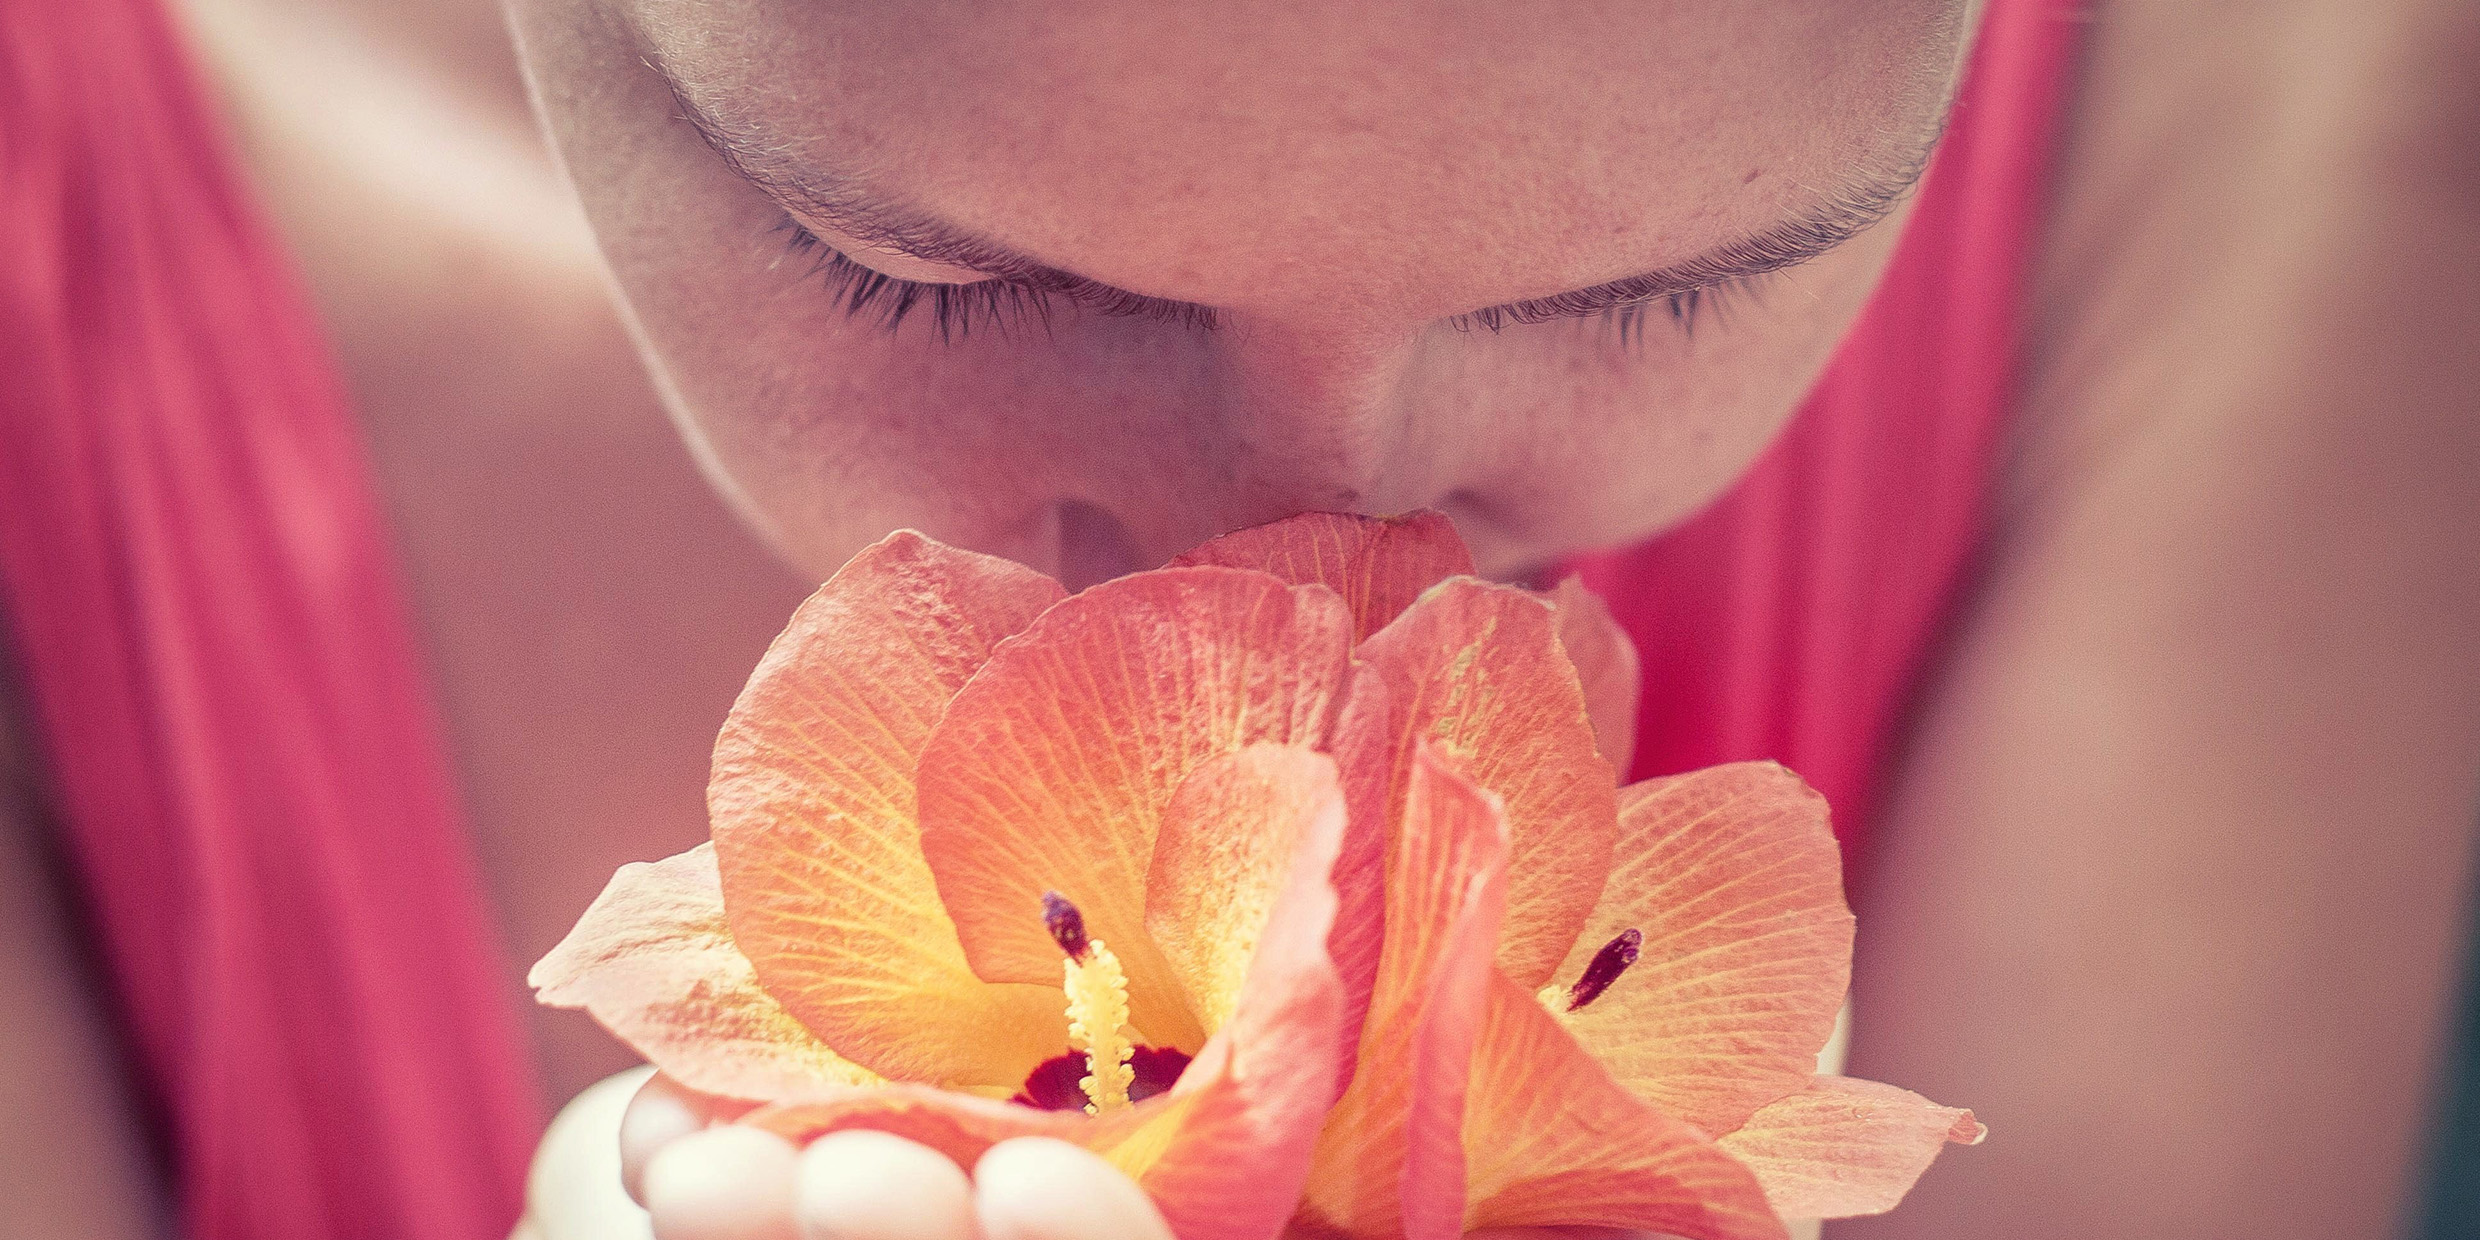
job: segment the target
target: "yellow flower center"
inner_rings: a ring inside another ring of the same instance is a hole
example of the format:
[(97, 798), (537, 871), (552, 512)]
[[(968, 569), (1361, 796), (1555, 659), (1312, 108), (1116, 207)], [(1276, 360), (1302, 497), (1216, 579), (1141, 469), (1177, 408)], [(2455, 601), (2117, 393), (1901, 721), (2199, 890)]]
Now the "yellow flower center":
[(1088, 1098), (1087, 1113), (1096, 1114), (1130, 1105), (1129, 1090), (1136, 1076), (1130, 1062), (1135, 1048), (1123, 1032), (1129, 1016), (1126, 975), (1120, 963), (1101, 940), (1090, 940), (1086, 957), (1066, 960), (1064, 981), (1071, 1048), (1086, 1052), (1088, 1073), (1078, 1082)]
[(1087, 1073), (1078, 1083), (1088, 1100), (1084, 1110), (1093, 1115), (1128, 1106), (1136, 1072), (1131, 1062), (1136, 1048), (1125, 1032), (1130, 1013), (1126, 974), (1121, 964), (1102, 941), (1088, 938), (1077, 906), (1054, 891), (1043, 896), (1044, 925), (1065, 954), (1064, 982), (1071, 1049), (1086, 1054)]

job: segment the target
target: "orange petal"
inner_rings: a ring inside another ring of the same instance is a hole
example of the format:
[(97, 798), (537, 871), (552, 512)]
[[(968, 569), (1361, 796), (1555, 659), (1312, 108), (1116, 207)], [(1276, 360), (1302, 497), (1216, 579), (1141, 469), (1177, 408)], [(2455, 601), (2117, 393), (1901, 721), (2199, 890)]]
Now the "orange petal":
[[(1400, 1180), (1404, 1233), (1408, 1240), (1453, 1240), (1466, 1230), (1467, 1172), (1463, 1133), (1479, 1029), (1475, 1017), (1485, 1006), (1497, 972), (1493, 963), (1505, 900), (1503, 864), (1478, 874), (1448, 927), (1413, 1033), (1408, 1065), (1410, 1086), (1405, 1123), (1405, 1162)], [(1453, 815), (1472, 823), (1489, 822), (1503, 857), (1503, 805), (1460, 777), (1452, 784), (1438, 778), (1433, 817)], [(1417, 762), (1430, 762), (1433, 752), (1426, 744)], [(1415, 782), (1432, 782), (1417, 773)]]
[(1722, 1138), (1720, 1145), (1752, 1169), (1774, 1209), (1785, 1218), (1836, 1218), (1881, 1213), (1894, 1207), (1947, 1143), (1977, 1144), (1986, 1133), (1969, 1110), (1939, 1106), (1916, 1094), (1881, 1082), (1819, 1075), (1804, 1089), (1759, 1110), (1743, 1128)]
[(1264, 571), (1292, 584), (1323, 584), (1343, 597), (1354, 617), (1356, 642), (1385, 626), (1434, 583), (1475, 572), (1470, 554), (1448, 518), (1439, 512), (1425, 510), (1398, 517), (1382, 518), (1336, 513), (1306, 513), (1229, 534), (1208, 542), (1173, 560), (1172, 565), (1217, 565)]
[(846, 1055), (892, 1078), (1015, 1087), (1032, 1067), (1065, 1046), (1064, 1010), (1056, 987), (993, 987), (973, 976), (922, 853), (914, 784), (915, 761), (946, 704), (1003, 638), (1023, 628), (1063, 595), (1056, 582), (1008, 561), (954, 549), (903, 531), (860, 553), (804, 603), (769, 650), (729, 715), (716, 746), (708, 806), (734, 933), (767, 987), (798, 1017)]
[[(1386, 876), (1394, 839), (1383, 811), (1388, 760), (1382, 756), (1388, 740), (1387, 723), (1390, 699), (1383, 677), (1365, 665), (1355, 664), (1335, 731), (1340, 769), (1344, 772), (1348, 820), (1343, 846), (1332, 875), (1341, 908), (1327, 947), (1345, 986), (1346, 1004), (1340, 1059), (1347, 1085), (1359, 1063), (1358, 1045), (1365, 1025), (1385, 936)], [(1365, 807), (1358, 813), (1350, 812), (1355, 800), (1353, 770), (1360, 769), (1358, 801)]]
[(1039, 915), (1043, 893), (1056, 890), (1081, 908), (1088, 931), (1109, 944), (1128, 972), (1133, 1022), (1149, 1044), (1190, 1048), (1204, 1041), (1175, 977), (1143, 927), (1145, 884), (1164, 809), (1184, 778), (1201, 763), (1263, 741), (1317, 747), (1326, 739), (1349, 652), (1351, 620), (1338, 597), (1319, 586), (1291, 587), (1263, 573), (1195, 566), (1141, 573), (1095, 586), (1054, 607), (1022, 634), (1004, 644), (950, 704), (919, 762), (922, 844), (976, 973), (989, 980), (1056, 984), (1062, 960)]
[(1196, 1019), (1207, 1030), (1219, 1029), (1230, 1019), (1275, 901), (1305, 833), (1314, 827), (1342, 839), (1345, 806), (1333, 759), (1303, 747), (1260, 744), (1202, 763), (1182, 782), (1165, 809), (1147, 880), (1145, 920), (1148, 930), (1181, 981)]
[(565, 939), (532, 968), (527, 981), (549, 1006), (586, 1009), (603, 1026), (672, 1077), (694, 1090), (733, 1098), (761, 1100), (877, 1081), (875, 1075), (840, 1058), (765, 991), (726, 928), (723, 898), (710, 844), (661, 861), (623, 866)]
[(1792, 773), (1770, 762), (1729, 764), (1631, 786), (1621, 794), (1619, 860), (1587, 927), (1555, 978), (1572, 984), (1600, 945), (1631, 926), (1644, 935), (1637, 963), (1587, 1007), (1567, 1017), (1576, 1038), (1632, 1090), (1709, 1132), (1732, 1132), (1760, 1107), (1805, 1086), (1831, 1030), (1847, 984), (1853, 931), (1824, 801)]
[(1535, 999), (1502, 977), (1494, 978), (1477, 1038), (1463, 1132), (1472, 1227), (1589, 1226), (1645, 1230), (1698, 1240), (1780, 1240), (1787, 1234), (1750, 1170), (1697, 1129), (1635, 1096), (1603, 1070)]
[(1406, 1235), (1422, 1239), (1460, 1234), (1464, 1201), (1459, 1140), (1471, 1044), (1504, 906), (1506, 850), (1503, 804), (1460, 774), (1435, 745), (1423, 741), (1413, 750), (1405, 816), (1389, 860), (1385, 937), (1352, 1083), (1326, 1124), (1313, 1165), (1304, 1210), (1317, 1223), (1358, 1236)]
[(1330, 878), (1346, 828), (1337, 790), (1328, 782), (1320, 809), (1305, 816), (1287, 873), (1266, 920), (1230, 1020), (1207, 1046), (1173, 1092), (1190, 1106), (1163, 1152), (1137, 1173), (1182, 1240), (1261, 1240), (1278, 1232), (1300, 1202), (1317, 1137), (1340, 1088), (1344, 985), (1326, 951), (1339, 906)]
[(823, 1092), (804, 1099), (771, 1105), (749, 1113), (738, 1121), (764, 1128), (802, 1145), (833, 1132), (859, 1128), (883, 1131), (932, 1147), (968, 1169), (992, 1145), (1017, 1136), (1043, 1136), (1068, 1141), (1104, 1154), (1140, 1136), (1182, 1104), (1168, 1095), (1159, 1095), (1101, 1117), (1080, 1112), (1047, 1110), (924, 1086), (892, 1085), (879, 1088)]
[[(1614, 776), (1597, 750), (1580, 683), (1556, 636), (1556, 616), (1546, 603), (1517, 589), (1457, 577), (1430, 590), (1398, 619), (1362, 644), (1356, 655), (1384, 701), (1377, 707), (1349, 706), (1335, 745), (1355, 817), (1375, 816), (1380, 804), (1399, 808), (1384, 821), (1399, 821), (1413, 745), (1424, 737), (1440, 743), (1467, 777), (1505, 800), (1509, 841), (1508, 907), (1498, 955), (1499, 967), (1524, 986), (1544, 982), (1575, 940), (1610, 870), (1616, 823)], [(1354, 695), (1366, 693), (1356, 674)]]
[(1577, 669), (1599, 752), (1622, 777), (1630, 770), (1635, 752), (1637, 720), (1642, 688), (1640, 659), (1632, 639), (1618, 623), (1606, 603), (1583, 584), (1580, 577), (1570, 575), (1547, 595), (1557, 612), (1557, 630), (1561, 646)]
[(1340, 844), (1341, 816), (1313, 813), (1298, 834), (1230, 1021), (1204, 1048), (1171, 1092), (1095, 1118), (922, 1089), (841, 1092), (812, 1102), (770, 1107), (746, 1119), (802, 1141), (845, 1127), (879, 1128), (935, 1147), (968, 1168), (992, 1144), (1012, 1136), (1045, 1134), (1098, 1151), (1140, 1182), (1182, 1240), (1263, 1240), (1280, 1229), (1298, 1202), (1310, 1151), (1335, 1089), (1342, 993), (1323, 946), (1337, 908), (1327, 876)]

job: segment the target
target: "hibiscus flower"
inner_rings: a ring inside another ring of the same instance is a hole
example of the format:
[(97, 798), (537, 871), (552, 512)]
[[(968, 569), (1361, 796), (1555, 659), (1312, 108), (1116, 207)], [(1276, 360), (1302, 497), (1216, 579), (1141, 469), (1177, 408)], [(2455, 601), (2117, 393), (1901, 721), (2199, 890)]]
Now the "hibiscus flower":
[(890, 1130), (969, 1161), (1011, 1135), (1052, 1135), (1100, 1152), (1138, 1180), (1182, 1237), (1270, 1237), (1286, 1226), (1356, 1236), (1453, 1236), (1471, 1225), (1592, 1223), (1726, 1238), (1782, 1235), (1778, 1217), (1866, 1212), (1892, 1204), (1945, 1140), (1978, 1136), (1970, 1117), (1887, 1087), (1808, 1075), (1847, 980), (1850, 922), (1821, 802), (1779, 767), (1737, 766), (1621, 789), (1636, 695), (1634, 654), (1595, 600), (1571, 584), (1547, 597), (1480, 582), (1446, 520), (1431, 513), (1395, 521), (1318, 514), (1225, 537), (1174, 563), (1071, 595), (1033, 571), (900, 533), (857, 556), (798, 611), (732, 711), (715, 750), (711, 846), (623, 871), (533, 977), (544, 1002), (584, 1008), (689, 1088), (763, 1104), (745, 1119), (801, 1139), (852, 1126)]
[(1782, 1219), (1842, 1217), (1891, 1209), (1947, 1142), (1976, 1143), (1984, 1133), (1971, 1114), (1880, 1083), (1813, 1074), (1847, 988), (1853, 928), (1824, 800), (1775, 763), (1739, 763), (1613, 789), (1631, 751), (1636, 658), (1605, 609), (1571, 582), (1547, 597), (1475, 580), (1443, 519), (1384, 522), (1326, 516), (1281, 523), (1206, 544), (1183, 562), (1252, 564), (1297, 583), (1324, 583), (1354, 603), (1362, 641), (1335, 743), (1356, 822), (1385, 822), (1384, 832), (1360, 832), (1362, 863), (1337, 869), (1347, 909), (1364, 883), (1383, 888), (1373, 960), (1338, 950), (1347, 974), (1370, 980), (1355, 1073), (1321, 1137), (1300, 1222), (1351, 1237), (1451, 1237), (1476, 1227), (1594, 1225), (1730, 1239), (1784, 1236)]
[(1346, 823), (1328, 739), (1352, 644), (1350, 613), (1332, 592), (1231, 568), (1190, 568), (1132, 576), (1067, 597), (1053, 581), (1022, 567), (901, 532), (863, 552), (805, 603), (759, 665), (718, 739), (709, 797), (712, 843), (661, 862), (626, 867), (531, 977), (544, 1003), (580, 1007), (692, 1090), (768, 1104), (746, 1120), (816, 1134), (852, 1126), (889, 1130), (970, 1161), (999, 1139), (1056, 1136), (1102, 1153), (1147, 1188), (1182, 1237), (1268, 1237), (1297, 1201), (1314, 1135), (1337, 1091), (1344, 990), (1324, 946), (1337, 909), (1328, 874)]

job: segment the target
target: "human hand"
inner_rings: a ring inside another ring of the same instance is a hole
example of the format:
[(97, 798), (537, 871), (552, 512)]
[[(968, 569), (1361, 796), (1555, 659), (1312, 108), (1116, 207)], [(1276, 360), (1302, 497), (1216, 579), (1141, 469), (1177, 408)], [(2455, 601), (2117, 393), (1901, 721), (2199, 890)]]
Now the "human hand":
[(800, 1149), (762, 1130), (725, 1123), (743, 1107), (693, 1093), (642, 1069), (601, 1082), (569, 1105), (546, 1134), (529, 1177), (527, 1213), (516, 1240), (964, 1240), (1172, 1240), (1172, 1234), (1141, 1189), (1101, 1158), (1064, 1142), (1028, 1138), (1000, 1143), (979, 1160), (971, 1177), (937, 1151), (880, 1132), (836, 1133)]
[[(568, 1105), (547, 1132), (529, 1176), (526, 1217), (512, 1240), (1005, 1240), (1172, 1240), (1172, 1233), (1141, 1189), (1101, 1158), (1065, 1142), (1026, 1137), (993, 1146), (970, 1175), (935, 1150), (881, 1132), (839, 1132), (799, 1150), (771, 1133), (727, 1122), (746, 1107), (689, 1091), (643, 1068), (601, 1081)], [(1504, 1229), (1469, 1233), (1467, 1240), (1626, 1240), (1622, 1233), (1584, 1229)]]

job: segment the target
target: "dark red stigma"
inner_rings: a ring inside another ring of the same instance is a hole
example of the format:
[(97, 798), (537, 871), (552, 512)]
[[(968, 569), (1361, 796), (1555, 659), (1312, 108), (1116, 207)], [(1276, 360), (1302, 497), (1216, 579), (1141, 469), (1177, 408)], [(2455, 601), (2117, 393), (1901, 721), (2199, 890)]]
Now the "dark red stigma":
[(1637, 928), (1629, 928), (1613, 938), (1597, 952), (1577, 982), (1570, 988), (1569, 1011), (1580, 1010), (1594, 1001), (1631, 966), (1638, 960), (1643, 936)]
[(1044, 923), (1051, 937), (1070, 958), (1082, 961), (1088, 953), (1090, 944), (1079, 909), (1057, 891), (1046, 891), (1042, 897)]
[[(1069, 1052), (1044, 1061), (1028, 1075), (1019, 1094), (1010, 1099), (1015, 1103), (1047, 1110), (1082, 1110), (1089, 1101), (1079, 1082), (1089, 1073), (1087, 1056), (1082, 1052)], [(1132, 1103), (1169, 1091), (1192, 1060), (1190, 1056), (1175, 1049), (1140, 1046), (1134, 1049), (1130, 1063), (1135, 1075), (1129, 1093)]]

